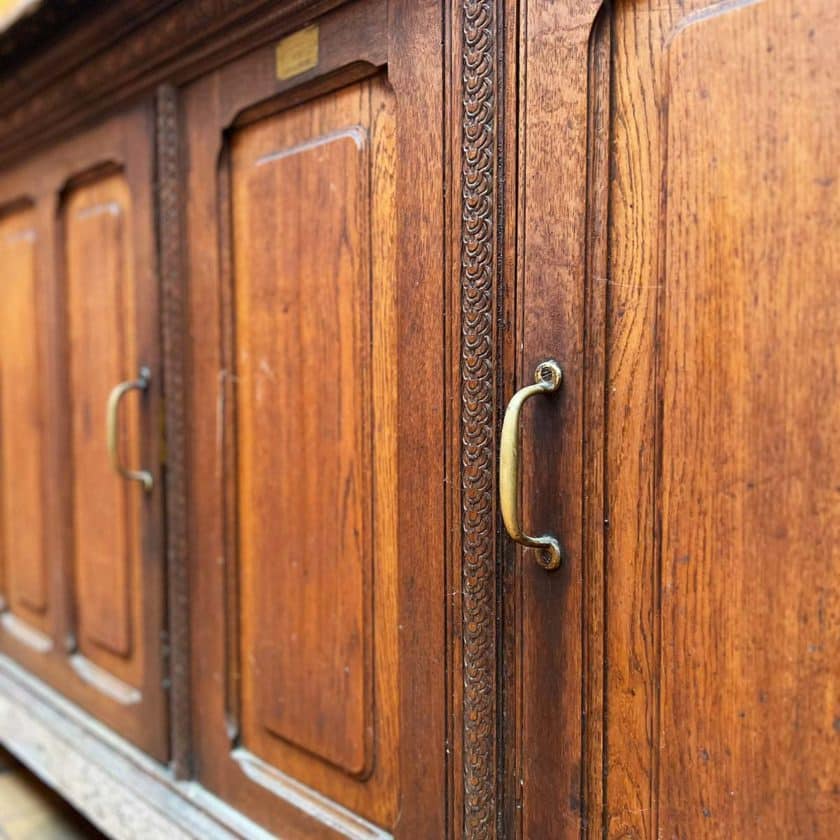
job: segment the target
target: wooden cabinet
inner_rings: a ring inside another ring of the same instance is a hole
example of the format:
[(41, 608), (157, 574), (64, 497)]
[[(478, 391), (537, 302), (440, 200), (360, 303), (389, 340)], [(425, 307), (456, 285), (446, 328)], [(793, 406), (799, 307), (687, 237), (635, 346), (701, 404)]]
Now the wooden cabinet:
[[(427, 575), (441, 568), (440, 536), (418, 537), (440, 531), (440, 486), (412, 496), (410, 488), (433, 483), (405, 459), (411, 448), (422, 447), (441, 463), (440, 392), (414, 389), (415, 366), (443, 366), (439, 305), (422, 308), (440, 282), (440, 246), (417, 250), (418, 242), (440, 242), (442, 180), (431, 131), (419, 143), (408, 138), (414, 126), (433, 122), (438, 104), (415, 96), (419, 80), (436, 71), (434, 61), (407, 68), (401, 52), (431, 43), (437, 17), (428, 11), (400, 12), (410, 34), (398, 32), (383, 3), (367, 1), (336, 10), (315, 23), (319, 65), (293, 82), (277, 77), (278, 46), (270, 44), (192, 82), (183, 92), (186, 258), (190, 303), (189, 453), (197, 468), (192, 472), (191, 593), (197, 775), (202, 782), (277, 831), (314, 832), (313, 819), (345, 825), (352, 834), (394, 829), (400, 808), (399, 790), (436, 784), (399, 752), (441, 730), (439, 715), (400, 716), (400, 697), (417, 673), (428, 672), (426, 686), (443, 685), (440, 663), (423, 663), (416, 646), (439, 646), (443, 617), (439, 591), (409, 590), (415, 559)], [(436, 835), (443, 816), (434, 808), (424, 814), (406, 801), (402, 816)], [(410, 422), (400, 417), (400, 393), (414, 390)], [(416, 190), (408, 173), (423, 165), (427, 189)], [(396, 219), (410, 215), (418, 220), (411, 230), (400, 230)], [(426, 759), (438, 766), (444, 756), (437, 750)], [(209, 624), (203, 617), (214, 612), (225, 618)]]
[[(564, 108), (570, 122), (548, 126), (528, 119), (524, 247), (523, 377), (547, 354), (562, 360), (566, 377), (559, 396), (534, 407), (524, 425), (527, 514), (533, 527), (553, 529), (565, 540), (569, 567), (550, 579), (524, 553), (519, 634), (524, 655), (520, 677), (522, 808), (517, 828), (527, 837), (577, 836), (567, 820), (578, 811), (594, 834), (612, 837), (829, 837), (837, 814), (835, 761), (822, 746), (834, 737), (837, 706), (837, 531), (840, 515), (837, 493), (838, 251), (834, 231), (840, 218), (836, 185), (838, 96), (829, 80), (837, 68), (829, 45), (840, 30), (840, 16), (824, 2), (589, 4), (550, 12), (542, 2), (528, 3), (528, 73), (524, 97), (537, 114)], [(561, 92), (548, 71), (573, 81)], [(559, 221), (547, 232), (541, 209)], [(551, 304), (527, 309), (528, 299)]]
[[(831, 837), (837, 819), (838, 639), (838, 229), (836, 43), (840, 14), (828, 0), (451, 0), (47, 1), (0, 38), (0, 740), (113, 836), (326, 838)], [(535, 547), (517, 548), (512, 533), (556, 538), (562, 560), (554, 571)], [(563, 371), (557, 388), (539, 365), (552, 359)]]
[(9, 209), (2, 219), (0, 231), (4, 277), (2, 297), (2, 391), (0, 395), (2, 412), (3, 502), (3, 583), (6, 627), (18, 628), (31, 639), (40, 641), (49, 616), (48, 610), (44, 499), (45, 491), (43, 424), (43, 395), (39, 386), (42, 375), (42, 353), (38, 314), (39, 292), (35, 261), (37, 240), (31, 203), (25, 202)]
[[(133, 109), (28, 160), (0, 181), (3, 243), (3, 515), (5, 600), (3, 649), (160, 760), (168, 755), (163, 687), (163, 541), (160, 433), (160, 360), (154, 230), (152, 108), (149, 104)], [(135, 379), (141, 367), (149, 369), (149, 387), (142, 393), (127, 395), (115, 414), (117, 455), (127, 467), (149, 469), (151, 487), (117, 476), (108, 458), (106, 411), (110, 394), (122, 382)]]

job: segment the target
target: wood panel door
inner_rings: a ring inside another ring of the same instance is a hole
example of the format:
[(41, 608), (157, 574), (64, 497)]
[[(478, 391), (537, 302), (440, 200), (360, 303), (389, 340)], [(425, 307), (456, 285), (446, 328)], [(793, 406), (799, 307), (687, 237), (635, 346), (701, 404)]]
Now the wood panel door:
[(197, 777), (209, 789), (284, 837), (443, 836), (445, 828), (443, 514), (443, 243), (440, 32), (442, 10), (434, 3), (393, 3), (365, 0), (343, 6), (304, 27), (291, 16), (271, 43), (188, 85), (183, 92), (186, 183), (191, 385), (189, 397), (192, 666)]
[(565, 547), (562, 569), (547, 574), (523, 551), (518, 604), (519, 668), (513, 698), (519, 717), (517, 834), (523, 837), (602, 836), (656, 838), (837, 836), (840, 773), (837, 622), (840, 605), (840, 416), (838, 412), (840, 289), (838, 163), (840, 106), (836, 60), (840, 10), (829, 0), (534, 2), (522, 4), (523, 210), (520, 223), (522, 384), (545, 357), (557, 358), (566, 373), (558, 396), (534, 398), (523, 418), (523, 502), (527, 529), (554, 531)]
[[(3, 564), (4, 598), (2, 648), (141, 747), (161, 759), (167, 758), (164, 669), (161, 401), (154, 212), (154, 109), (143, 105), (28, 160), (25, 165), (0, 174), (0, 247), (3, 261), (1, 382), (2, 434)], [(149, 473), (145, 484), (118, 473), (115, 466)], [(118, 403), (113, 389), (129, 381), (137, 384)], [(109, 454), (109, 416), (114, 418), (115, 457)]]
[(51, 600), (48, 593), (47, 556), (45, 545), (45, 526), (44, 397), (42, 390), (42, 335), (39, 326), (39, 293), (36, 264), (37, 236), (32, 202), (22, 201), (16, 205), (10, 205), (0, 219), (0, 263), (3, 267), (3, 280), (0, 289), (0, 343), (0, 486), (0, 516), (2, 540), (3, 622), (43, 646), (51, 612)]

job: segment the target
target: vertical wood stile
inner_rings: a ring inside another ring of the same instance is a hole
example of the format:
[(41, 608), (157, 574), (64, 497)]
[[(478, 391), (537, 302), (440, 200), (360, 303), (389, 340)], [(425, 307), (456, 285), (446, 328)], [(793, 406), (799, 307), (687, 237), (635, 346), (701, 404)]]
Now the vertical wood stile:
[(165, 399), (165, 457), (167, 532), (168, 637), (170, 695), (171, 763), (176, 776), (182, 778), (190, 775), (189, 632), (189, 593), (187, 563), (186, 446), (184, 392), (184, 356), (185, 292), (183, 283), (181, 246), (182, 242), (177, 90), (171, 85), (161, 85), (157, 92), (157, 187), (159, 263)]

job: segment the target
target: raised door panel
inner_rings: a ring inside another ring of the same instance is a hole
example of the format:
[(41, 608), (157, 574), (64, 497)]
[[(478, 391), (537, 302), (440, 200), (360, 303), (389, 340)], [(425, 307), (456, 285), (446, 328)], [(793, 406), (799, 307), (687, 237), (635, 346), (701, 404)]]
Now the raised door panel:
[[(413, 74), (431, 65), (388, 61), (391, 37), (406, 47), (431, 37), (433, 10), (405, 4), (401, 26), (394, 26), (380, 0), (343, 4), (307, 28), (255, 51), (188, 86), (183, 92), (190, 318), (190, 495), (193, 687), (198, 777), (209, 789), (284, 837), (383, 836), (399, 830), (437, 836), (444, 817), (443, 730), (442, 469), (442, 285), (433, 263), (442, 259), (439, 152), (399, 123), (398, 111), (411, 126), (421, 112), (433, 122)], [(407, 171), (419, 171), (421, 154), (427, 180), (412, 180)], [(286, 74), (291, 44), (297, 57), (294, 72)], [(411, 89), (399, 108), (399, 84)], [(437, 102), (431, 80), (422, 90)], [(400, 365), (410, 374), (400, 387)]]
[[(547, 250), (540, 213), (557, 199), (554, 178), (529, 193), (524, 277), (526, 301), (567, 300), (581, 355), (536, 307), (524, 314), (526, 357), (553, 351), (566, 364), (565, 401), (538, 409), (524, 439), (543, 442), (550, 423), (583, 411), (581, 426), (566, 432), (565, 448), (584, 454), (577, 471), (532, 459), (525, 494), (541, 523), (552, 516), (544, 501), (547, 488), (586, 488), (581, 511), (565, 521), (570, 585), (581, 592), (583, 623), (564, 640), (562, 656), (584, 662), (582, 739), (573, 752), (547, 751), (562, 733), (548, 709), (549, 687), (536, 658), (566, 615), (527, 565), (524, 593), (526, 664), (523, 670), (523, 836), (563, 835), (563, 813), (547, 806), (543, 779), (562, 780), (570, 792), (570, 811), (594, 832), (612, 837), (785, 836), (833, 837), (840, 810), (834, 786), (840, 763), (829, 742), (836, 736), (838, 639), (831, 629), (840, 602), (838, 417), (834, 399), (840, 365), (835, 329), (840, 315), (836, 236), (840, 207), (836, 178), (838, 99), (832, 46), (840, 33), (840, 11), (824, 0), (663, 3), (631, 1), (530, 15), (529, 77), (544, 96), (553, 95), (551, 51), (587, 93), (568, 105), (554, 140), (587, 164), (579, 178), (563, 163), (556, 168), (580, 207)], [(565, 247), (578, 248), (576, 261), (549, 283), (544, 268)], [(529, 148), (547, 141), (538, 117), (526, 122)], [(539, 113), (550, 104), (530, 91), (529, 106)], [(585, 41), (568, 33), (592, 31)]]
[[(136, 636), (140, 594), (140, 523), (143, 486), (117, 475), (110, 462), (106, 441), (106, 410), (109, 394), (116, 384), (135, 377), (138, 365), (134, 334), (134, 267), (131, 196), (123, 175), (115, 172), (70, 189), (62, 209), (69, 348), (69, 377), (72, 474), (73, 548), (78, 655), (124, 681), (123, 694), (139, 687), (142, 676)], [(138, 394), (125, 399), (120, 411), (121, 461), (126, 464), (140, 464)], [(76, 663), (83, 668), (87, 665), (77, 658)], [(118, 687), (109, 680), (112, 691)]]
[[(361, 83), (335, 95), (251, 125), (234, 136), (232, 173), (236, 357), (238, 550), (242, 576), (243, 740), (262, 754), (272, 755), (275, 739), (297, 746), (356, 776), (370, 768), (373, 737), (372, 690), (374, 635), (381, 654), (393, 658), (393, 596), (382, 602), (374, 633), (373, 578), (382, 592), (393, 592), (394, 559), (392, 508), (386, 503), (393, 490), (380, 473), (393, 464), (393, 404), (387, 385), (393, 360), (393, 312), (384, 283), (392, 268), (380, 249), (378, 271), (374, 275), (370, 250), (372, 232), (378, 247), (388, 239), (377, 226), (391, 214), (381, 166), (394, 139), (381, 136), (390, 115), (382, 83)], [(373, 509), (376, 504), (389, 541), (374, 548)], [(372, 114), (381, 156), (369, 163)], [(373, 294), (377, 298), (380, 330), (373, 342)], [(374, 365), (386, 379), (373, 387)], [(374, 442), (374, 424), (378, 417), (384, 430)], [(392, 714), (393, 700), (380, 704), (385, 715)], [(371, 196), (371, 170), (379, 176)]]
[[(837, 787), (840, 753), (837, 749), (840, 586), (840, 345), (837, 340), (840, 321), (840, 191), (838, 183), (840, 101), (836, 54), (840, 17), (837, 6), (824, 0), (768, 1), (679, 26), (670, 46), (667, 73), (668, 118), (663, 307), (661, 311), (662, 509), (660, 603), (660, 827), (664, 833), (682, 836), (706, 831), (711, 834), (834, 837), (840, 812)], [(709, 66), (727, 67), (727, 72), (707, 73)], [(761, 767), (759, 783), (745, 784)]]
[(50, 642), (43, 634), (49, 632), (49, 601), (44, 537), (45, 515), (44, 505), (43, 374), (40, 343), (39, 292), (36, 255), (38, 236), (34, 211), (28, 204), (0, 217), (0, 262), (3, 268), (0, 283), (0, 514), (0, 556), (3, 566), (3, 594), (9, 610), (2, 620), (25, 634), (42, 646)]

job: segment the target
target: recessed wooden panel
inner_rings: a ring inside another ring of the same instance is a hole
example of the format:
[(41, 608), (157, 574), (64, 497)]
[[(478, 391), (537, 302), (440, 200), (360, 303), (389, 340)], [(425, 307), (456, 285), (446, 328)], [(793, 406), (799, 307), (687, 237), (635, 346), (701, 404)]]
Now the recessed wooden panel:
[(39, 328), (36, 267), (37, 236), (33, 209), (23, 209), (0, 218), (0, 505), (0, 553), (4, 566), (4, 594), (11, 609), (22, 619), (44, 630), (48, 604), (44, 545), (43, 472), (43, 424), (41, 390), (43, 385), (38, 338)]
[[(611, 216), (608, 300), (607, 485), (607, 811), (610, 836), (790, 836), (806, 826), (813, 836), (831, 837), (832, 783), (838, 765), (824, 749), (836, 711), (835, 663), (840, 653), (824, 619), (838, 608), (837, 410), (829, 394), (838, 378), (836, 247), (832, 244), (840, 216), (835, 178), (837, 102), (831, 83), (831, 45), (839, 20), (823, 1), (798, 2), (796, 16), (782, 0), (752, 4), (692, 4), (675, 17), (652, 4), (622, 5), (614, 11)], [(655, 47), (637, 52), (641, 32)]]
[[(122, 174), (112, 174), (71, 189), (64, 206), (65, 275), (69, 341), (69, 377), (72, 462), (74, 559), (79, 650), (85, 657), (136, 686), (139, 662), (132, 656), (135, 630), (132, 607), (135, 602), (140, 548), (139, 517), (143, 489), (137, 484), (118, 477), (111, 467), (106, 446), (106, 404), (111, 389), (120, 382), (137, 376), (134, 329), (134, 291), (131, 196)], [(124, 464), (139, 464), (138, 425), (139, 392), (126, 395), (120, 409), (120, 436)]]
[[(832, 89), (832, 48), (840, 18), (819, 0), (795, 3), (767, 0), (750, 4), (689, 4), (675, 16), (656, 4), (618, 5), (614, 11), (609, 263), (607, 298), (607, 536), (606, 804), (609, 836), (834, 836), (836, 752), (826, 748), (837, 710), (836, 662), (840, 651), (828, 617), (838, 612), (838, 411), (834, 393), (840, 368), (836, 326), (840, 317), (835, 234), (840, 218), (836, 181), (838, 100)], [(650, 40), (652, 50), (638, 49), (639, 38)]]
[[(153, 112), (147, 101), (110, 117), (3, 170), (0, 176), (0, 409), (0, 546), (4, 567), (3, 596), (12, 605), (0, 615), (0, 649), (107, 726), (160, 760), (168, 758), (162, 610), (165, 606), (159, 458), (161, 403), (157, 329), (159, 320), (153, 206)], [(20, 573), (42, 573), (45, 607), (40, 616), (16, 597), (16, 574), (7, 553), (6, 505), (32, 507), (31, 481), (41, 481), (43, 509), (22, 512), (28, 539), (42, 531), (46, 574), (30, 561)], [(123, 464), (153, 472), (151, 493), (115, 475), (107, 453), (106, 410), (109, 393), (121, 381), (137, 377), (139, 361), (152, 372), (146, 393), (128, 393), (120, 408), (119, 436)], [(11, 369), (22, 383), (10, 393), (3, 387)], [(20, 294), (20, 278), (31, 285), (32, 306)], [(13, 441), (12, 468), (2, 448)]]
[[(414, 691), (416, 684), (401, 679), (401, 668), (413, 672), (412, 655), (398, 656), (402, 638), (417, 645), (440, 624), (428, 620), (427, 596), (437, 604), (429, 565), (398, 567), (397, 540), (409, 541), (397, 524), (404, 479), (414, 475), (411, 467), (398, 468), (400, 329), (436, 358), (441, 346), (418, 338), (439, 316), (407, 306), (404, 324), (397, 314), (399, 282), (427, 296), (434, 293), (419, 281), (441, 250), (431, 246), (411, 258), (412, 269), (396, 271), (401, 231), (399, 217), (397, 95), (382, 68), (390, 53), (387, 8), (380, 0), (345, 4), (319, 20), (319, 79), (292, 85), (276, 80), (274, 42), (190, 84), (184, 94), (190, 335), (191, 575), (197, 607), (191, 616), (193, 677), (202, 688), (196, 708), (200, 781), (281, 835), (375, 834), (394, 828), (400, 809), (399, 754), (422, 716), (400, 715), (400, 687)], [(416, 216), (411, 233), (430, 230), (440, 191), (423, 182), (427, 189), (406, 189), (404, 217)], [(430, 396), (441, 368), (427, 359), (417, 377), (429, 391), (422, 402), (439, 418)], [(418, 427), (401, 450), (408, 465), (424, 434)], [(416, 733), (421, 747), (438, 721), (423, 721)], [(408, 629), (412, 612), (422, 617), (423, 631)], [(414, 496), (430, 507), (436, 490)], [(201, 616), (219, 610), (218, 621), (206, 622)], [(428, 778), (416, 761), (408, 771)], [(417, 397), (419, 381), (407, 385)]]
[(235, 273), (239, 547), (242, 578), (244, 712), (247, 728), (259, 727), (354, 774), (364, 772), (370, 762), (373, 551), (371, 519), (374, 503), (371, 366), (372, 325), (369, 186), (368, 85), (363, 85), (240, 130), (233, 142), (233, 189)]
[(838, 184), (840, 101), (836, 78), (840, 16), (835, 5), (821, 0), (770, 0), (681, 28), (670, 45), (666, 238), (662, 371), (662, 697), (659, 831), (662, 836), (837, 836), (839, 753), (838, 749), (840, 573), (840, 196)]

